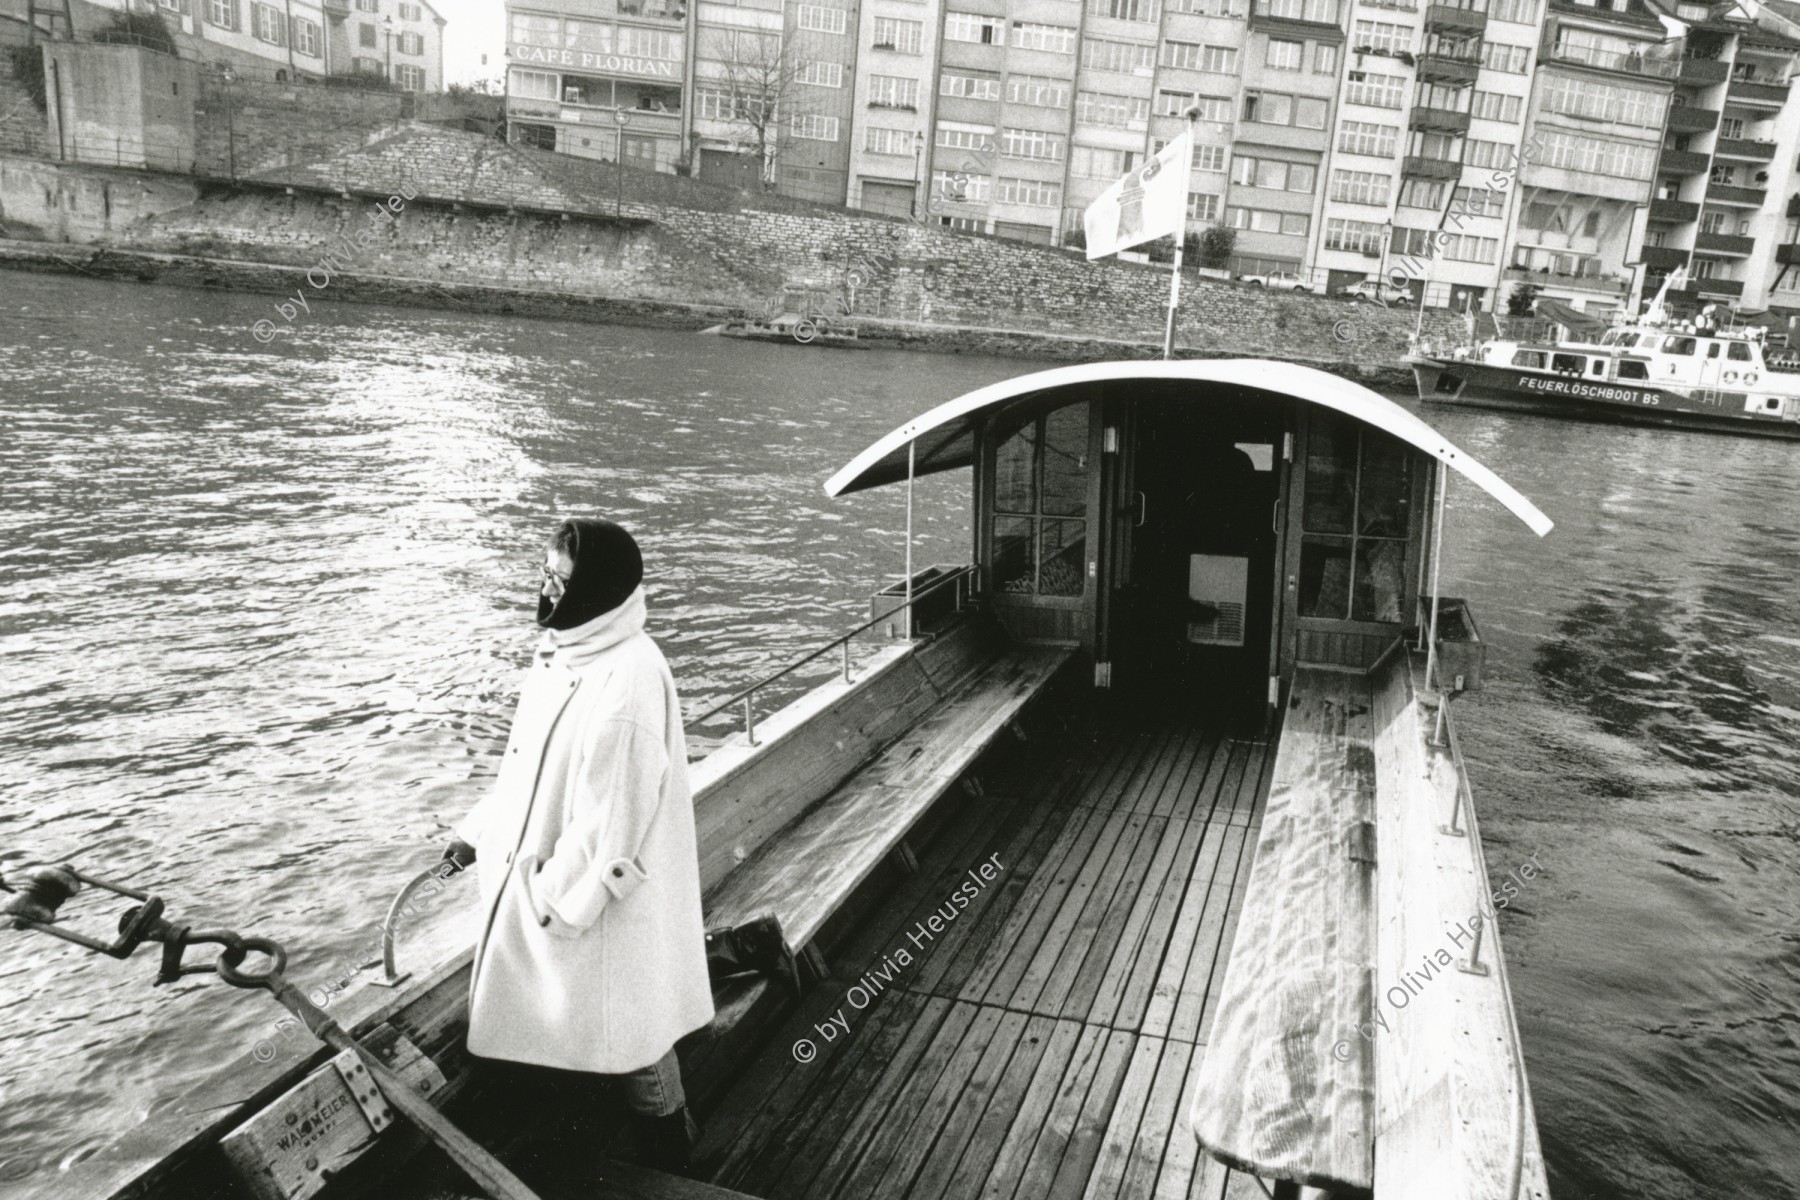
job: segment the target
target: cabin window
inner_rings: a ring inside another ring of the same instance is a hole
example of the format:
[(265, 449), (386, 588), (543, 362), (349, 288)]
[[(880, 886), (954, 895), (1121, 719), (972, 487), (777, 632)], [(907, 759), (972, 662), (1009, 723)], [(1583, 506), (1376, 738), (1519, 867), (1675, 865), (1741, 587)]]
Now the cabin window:
[(1542, 369), (1544, 365), (1544, 354), (1540, 351), (1516, 350), (1512, 360), (1512, 365), (1520, 367)]
[(1649, 376), (1646, 362), (1639, 360), (1622, 360), (1619, 364), (1617, 378), (1621, 380), (1647, 380)]
[(1665, 339), (1662, 349), (1666, 353), (1675, 355), (1692, 356), (1696, 353), (1697, 345), (1696, 339), (1692, 337), (1670, 336)]
[(1552, 356), (1552, 368), (1559, 372), (1581, 374), (1587, 360), (1581, 356), (1566, 354), (1557, 354)]
[(1753, 362), (1753, 357), (1747, 344), (1735, 341), (1728, 346), (1728, 359), (1735, 362)]
[(1344, 418), (1315, 416), (1308, 437), (1299, 580), (1299, 612), (1304, 617), (1402, 623), (1406, 557), (1413, 488), (1413, 455), (1397, 439)]
[(1606, 364), (1606, 360), (1597, 359), (1592, 361), (1592, 368), (1591, 373), (1596, 376), (1603, 376), (1605, 371)]
[(1715, 342), (1708, 345), (1706, 357), (1710, 360), (1715, 360), (1719, 358), (1720, 352), (1720, 345)]
[(994, 586), (998, 592), (1079, 598), (1085, 592), (1085, 536), (1088, 489), (1089, 425), (1086, 404), (1061, 408), (1022, 427), (998, 446), (995, 455), (995, 492), (992, 536)]

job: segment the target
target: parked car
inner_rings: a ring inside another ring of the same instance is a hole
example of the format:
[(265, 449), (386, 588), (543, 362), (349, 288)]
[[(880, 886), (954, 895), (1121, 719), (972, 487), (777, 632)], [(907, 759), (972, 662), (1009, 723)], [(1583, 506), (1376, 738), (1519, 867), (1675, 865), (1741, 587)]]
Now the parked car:
[(1405, 306), (1411, 304), (1412, 296), (1408, 290), (1386, 281), (1370, 278), (1339, 288), (1335, 295), (1348, 300), (1378, 303), (1384, 306)]
[(1313, 290), (1312, 285), (1294, 272), (1279, 271), (1265, 274), (1249, 274), (1237, 276), (1238, 281), (1269, 289), (1308, 292)]

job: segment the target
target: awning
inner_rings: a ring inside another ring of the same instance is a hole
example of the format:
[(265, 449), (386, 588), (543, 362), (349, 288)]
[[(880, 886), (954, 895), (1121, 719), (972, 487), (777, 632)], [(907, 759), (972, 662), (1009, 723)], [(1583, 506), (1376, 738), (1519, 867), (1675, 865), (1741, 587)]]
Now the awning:
[(1555, 299), (1540, 296), (1535, 303), (1535, 315), (1580, 332), (1599, 332), (1608, 328), (1608, 322), (1592, 314), (1585, 313)]
[(1435, 457), (1486, 491), (1541, 537), (1554, 526), (1550, 519), (1507, 483), (1406, 409), (1368, 388), (1309, 367), (1261, 360), (1209, 360), (1105, 362), (1058, 368), (1024, 375), (969, 392), (905, 423), (866, 449), (825, 484), (827, 495), (840, 496), (907, 478), (909, 443), (916, 442), (916, 474), (923, 476), (971, 464), (977, 426), (984, 421), (1037, 415), (1109, 390), (1116, 396), (1136, 381), (1177, 381), (1198, 384), (1187, 396), (1199, 402), (1221, 395), (1260, 394), (1293, 398), (1327, 407), (1382, 430)]

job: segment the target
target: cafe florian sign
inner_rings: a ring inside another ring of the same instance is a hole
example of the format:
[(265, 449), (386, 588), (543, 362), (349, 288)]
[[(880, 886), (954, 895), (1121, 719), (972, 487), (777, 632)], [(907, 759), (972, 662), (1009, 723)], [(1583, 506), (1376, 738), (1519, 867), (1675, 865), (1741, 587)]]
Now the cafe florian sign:
[(607, 54), (509, 43), (509, 53), (514, 61), (587, 71), (661, 79), (677, 79), (679, 63), (631, 55)]

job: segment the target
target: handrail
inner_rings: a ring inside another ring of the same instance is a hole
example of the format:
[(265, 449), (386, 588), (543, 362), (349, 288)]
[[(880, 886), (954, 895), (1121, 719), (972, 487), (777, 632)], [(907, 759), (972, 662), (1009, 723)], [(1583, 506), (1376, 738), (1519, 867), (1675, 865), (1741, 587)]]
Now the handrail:
[[(943, 586), (971, 579), (976, 571), (975, 565), (966, 565), (948, 573), (920, 588), (915, 588), (911, 597), (820, 647), (803, 657), (721, 702), (699, 716), (684, 724), (684, 732), (691, 732), (698, 726), (724, 710), (741, 702), (745, 705), (747, 740), (754, 746), (754, 723), (751, 702), (757, 692), (842, 645), (844, 654), (843, 673), (846, 682), (850, 682), (849, 644), (852, 639), (903, 610), (908, 609)], [(960, 612), (967, 598), (966, 593), (959, 593), (955, 608)]]
[[(1515, 1101), (1510, 1134), (1511, 1148), (1508, 1186), (1500, 1200), (1517, 1200), (1523, 1180), (1524, 1128), (1526, 1098), (1528, 1086), (1523, 1057), (1522, 1039), (1519, 1033), (1505, 959), (1498, 947), (1496, 929), (1496, 945), (1493, 952), (1510, 1034), (1510, 1051), (1515, 1078)], [(1466, 809), (1469, 829), (1469, 847), (1480, 879), (1481, 895), (1492, 909), (1492, 889), (1485, 862), (1477, 815), (1458, 740), (1450, 714), (1449, 694), (1438, 689), (1438, 705), (1455, 781), (1457, 809)], [(1480, 942), (1472, 942), (1470, 961), (1477, 966)], [(1456, 812), (1454, 808), (1450, 823), (1455, 824)]]

